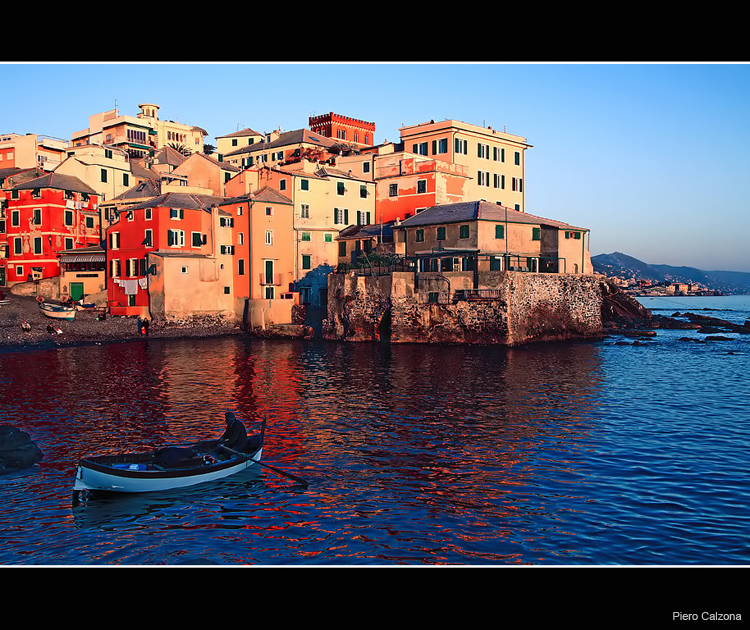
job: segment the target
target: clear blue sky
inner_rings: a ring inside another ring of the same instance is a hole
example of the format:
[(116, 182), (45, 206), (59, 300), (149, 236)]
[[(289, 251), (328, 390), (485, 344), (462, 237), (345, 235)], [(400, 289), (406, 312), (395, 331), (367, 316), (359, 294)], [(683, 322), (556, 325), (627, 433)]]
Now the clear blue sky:
[(160, 117), (199, 126), (209, 131), (208, 141), (246, 126), (262, 132), (274, 129), (291, 130), (307, 127), (309, 116), (331, 111), (377, 123), (375, 141), (398, 141), (400, 125), (450, 118), (501, 129), (527, 138), (534, 147), (527, 151), (526, 179), (527, 211), (592, 229), (591, 254), (619, 251), (648, 262), (750, 272), (750, 194), (750, 66), (745, 64), (376, 64), (5, 64), (0, 66), (4, 96), (0, 103), (0, 133), (35, 133), (69, 140), (74, 132), (87, 128), (89, 115), (117, 107), (121, 113), (135, 115), (141, 102), (160, 104)]

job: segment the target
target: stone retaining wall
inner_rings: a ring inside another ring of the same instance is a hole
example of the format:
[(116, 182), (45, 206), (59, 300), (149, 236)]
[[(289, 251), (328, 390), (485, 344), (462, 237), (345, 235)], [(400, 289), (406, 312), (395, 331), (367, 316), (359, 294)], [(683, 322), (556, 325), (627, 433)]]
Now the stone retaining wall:
[[(602, 281), (595, 276), (506, 272), (491, 272), (474, 278), (472, 272), (433, 274), (394, 273), (388, 276), (372, 277), (347, 274), (330, 274), (328, 316), (323, 325), (323, 337), (332, 340), (365, 341), (388, 340), (393, 343), (459, 343), (516, 345), (535, 341), (595, 337), (603, 336), (602, 309)], [(454, 290), (473, 286), (482, 289), (494, 289), (493, 299), (455, 301), (448, 299)], [(428, 292), (438, 295), (439, 303), (428, 303)]]

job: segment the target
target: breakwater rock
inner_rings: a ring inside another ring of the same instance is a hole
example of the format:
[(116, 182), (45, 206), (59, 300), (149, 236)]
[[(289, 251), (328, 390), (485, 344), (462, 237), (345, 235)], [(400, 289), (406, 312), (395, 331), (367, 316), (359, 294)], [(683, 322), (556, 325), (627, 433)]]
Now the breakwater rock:
[(43, 459), (43, 454), (27, 433), (9, 425), (2, 425), (0, 428), (0, 474), (21, 470), (29, 468)]

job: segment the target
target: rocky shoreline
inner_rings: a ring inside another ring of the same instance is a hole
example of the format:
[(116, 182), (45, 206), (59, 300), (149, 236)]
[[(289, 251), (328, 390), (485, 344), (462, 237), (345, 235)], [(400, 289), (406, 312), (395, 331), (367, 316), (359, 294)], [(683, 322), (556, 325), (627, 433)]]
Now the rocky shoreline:
[[(115, 317), (108, 315), (101, 322), (96, 311), (77, 311), (74, 321), (52, 320), (41, 313), (34, 297), (6, 295), (5, 302), (0, 305), (0, 349), (66, 346), (87, 343), (130, 341), (143, 338), (137, 317)], [(200, 320), (176, 322), (151, 322), (148, 331), (148, 338), (191, 338), (239, 335), (245, 333), (239, 325), (226, 323), (216, 318), (204, 318)], [(60, 334), (47, 332), (48, 324), (60, 329)], [(30, 331), (24, 331), (21, 324), (25, 321), (31, 326)]]

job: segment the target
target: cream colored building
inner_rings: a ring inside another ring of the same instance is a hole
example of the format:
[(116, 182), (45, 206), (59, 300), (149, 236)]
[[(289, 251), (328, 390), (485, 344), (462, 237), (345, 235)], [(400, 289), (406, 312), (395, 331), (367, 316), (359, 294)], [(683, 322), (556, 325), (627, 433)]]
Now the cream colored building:
[(81, 145), (68, 149), (66, 158), (54, 171), (59, 174), (75, 176), (95, 190), (101, 197), (101, 201), (111, 200), (120, 195), (136, 184), (136, 180), (132, 172), (130, 159), (126, 152), (120, 149), (107, 147), (99, 145)]
[(135, 116), (121, 115), (117, 108), (89, 116), (89, 127), (73, 134), (72, 145), (98, 144), (117, 147), (127, 151), (134, 157), (139, 158), (146, 157), (165, 146), (174, 145), (183, 147), (191, 153), (202, 153), (206, 131), (202, 128), (169, 120), (161, 120), (158, 116), (159, 105), (144, 102), (138, 106), (141, 111)]
[(464, 166), (472, 179), (468, 182), (465, 200), (484, 200), (520, 211), (525, 211), (525, 150), (531, 147), (524, 138), (488, 127), (483, 127), (454, 120), (432, 121), (400, 128), (401, 140), (405, 151)]
[(67, 141), (46, 137), (41, 137), (36, 134), (29, 134), (21, 135), (12, 133), (0, 135), (0, 169), (14, 168), (40, 168), (45, 171), (52, 171), (59, 165), (64, 158), (68, 145)]

